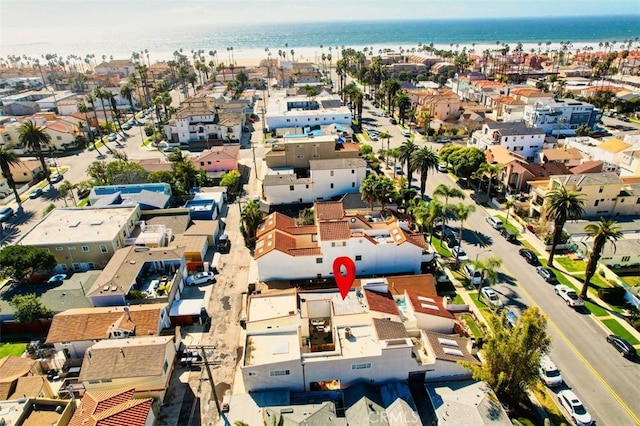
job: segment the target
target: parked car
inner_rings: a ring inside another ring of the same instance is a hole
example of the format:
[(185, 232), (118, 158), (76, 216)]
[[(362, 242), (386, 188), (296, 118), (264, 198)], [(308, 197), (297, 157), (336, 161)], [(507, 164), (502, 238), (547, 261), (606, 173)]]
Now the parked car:
[(447, 137), (437, 137), (435, 141), (437, 143), (444, 143), (442, 144), (450, 143), (451, 141), (451, 139)]
[(43, 190), (40, 188), (36, 188), (36, 189), (32, 191), (29, 195), (30, 200), (31, 199), (35, 199), (39, 197), (43, 194)]
[(4, 222), (11, 218), (15, 213), (12, 207), (6, 207), (1, 209), (0, 210), (0, 222)]
[(558, 369), (548, 355), (542, 355), (540, 358), (540, 366), (539, 373), (540, 377), (547, 386), (552, 387), (561, 385), (563, 383), (563, 379)]
[(390, 123), (395, 125), (396, 123), (397, 125), (397, 120), (395, 118), (391, 117), (389, 121), (390, 121)]
[(403, 169), (401, 165), (396, 165), (395, 169), (395, 173), (398, 175), (404, 175), (404, 173)]
[(516, 325), (518, 320), (518, 316), (512, 311), (511, 310), (507, 310), (505, 314), (504, 320), (506, 325), (509, 329), (514, 329)]
[(521, 256), (530, 264), (535, 266), (539, 265), (539, 260), (536, 254), (536, 253), (529, 249), (523, 248), (522, 247), (519, 251), (520, 256)]
[(483, 275), (482, 271), (474, 268), (472, 264), (466, 263), (463, 267), (464, 270), (471, 283), (472, 284), (477, 287), (481, 285), (483, 281)]
[(448, 168), (446, 164), (444, 163), (439, 163), (437, 167), (438, 171), (443, 172), (448, 172)]
[(584, 306), (584, 301), (578, 296), (576, 292), (567, 286), (562, 284), (560, 284), (555, 286), (555, 293), (561, 297), (566, 302), (568, 306), (575, 308)]
[(89, 188), (78, 188), (77, 191), (77, 195), (79, 200), (88, 197), (91, 191), (91, 189)]
[(515, 232), (510, 230), (503, 227), (499, 230), (502, 236), (508, 241), (514, 243), (517, 241), (517, 236)]
[(486, 304), (492, 307), (497, 308), (503, 308), (503, 303), (500, 299), (497, 292), (491, 287), (484, 287), (480, 289), (479, 296)]
[(470, 260), (469, 259), (465, 251), (459, 246), (453, 246), (455, 247), (451, 248), (452, 257), (457, 257), (460, 262), (466, 261)]
[(370, 137), (371, 140), (374, 141), (378, 141), (379, 139), (378, 135), (376, 134), (371, 134)]
[(614, 335), (608, 335), (606, 338), (607, 342), (609, 343), (625, 357), (628, 358), (635, 358), (637, 355), (635, 348), (627, 341), (621, 337)]
[(558, 393), (558, 399), (560, 403), (568, 412), (576, 424), (580, 426), (590, 426), (593, 422), (592, 417), (579, 399), (572, 390), (563, 390)]
[(488, 216), (486, 219), (486, 220), (493, 228), (498, 230), (502, 228), (503, 228), (503, 224), (501, 220), (498, 217), (494, 216)]
[(54, 174), (50, 176), (51, 183), (57, 183), (63, 180), (63, 175), (59, 174)]
[(216, 282), (215, 276), (213, 272), (199, 272), (195, 274), (188, 277), (185, 283), (190, 286), (193, 285), (207, 284)]
[(132, 128), (133, 124), (130, 122), (125, 123), (122, 127), (125, 130), (130, 130)]
[(558, 284), (558, 281), (556, 276), (554, 272), (550, 269), (546, 267), (541, 266), (537, 266), (539, 267), (536, 267), (536, 271), (547, 283), (554, 284)]
[(411, 136), (411, 132), (407, 130), (402, 130), (401, 132), (402, 136), (409, 137)]
[(112, 142), (116, 141), (117, 137), (115, 133), (110, 133), (108, 137), (108, 141)]
[(218, 252), (223, 253), (229, 253), (230, 249), (230, 241), (227, 234), (222, 234), (219, 238), (218, 242), (217, 247)]

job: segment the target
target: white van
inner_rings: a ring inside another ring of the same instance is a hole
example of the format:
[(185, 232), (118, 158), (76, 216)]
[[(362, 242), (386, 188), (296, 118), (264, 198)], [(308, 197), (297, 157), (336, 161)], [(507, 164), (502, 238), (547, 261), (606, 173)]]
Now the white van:
[(494, 216), (488, 216), (486, 219), (487, 222), (495, 229), (499, 229), (503, 228), (503, 224), (501, 220), (498, 217)]

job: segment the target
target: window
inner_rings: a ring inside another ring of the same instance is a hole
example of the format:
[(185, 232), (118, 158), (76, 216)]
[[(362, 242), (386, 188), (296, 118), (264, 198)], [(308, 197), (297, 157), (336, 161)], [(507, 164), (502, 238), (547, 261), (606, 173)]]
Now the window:
[(332, 182), (330, 185), (331, 190), (332, 189), (334, 188), (334, 184)]
[(90, 269), (95, 270), (96, 268), (95, 263), (91, 262), (88, 262), (87, 264), (89, 268)]
[(256, 374), (256, 372), (248, 372), (248, 376), (255, 376)]
[(81, 268), (79, 264), (77, 263), (73, 263), (72, 266), (73, 270), (77, 272), (81, 271)]
[(323, 258), (316, 258), (316, 263), (318, 264), (322, 264), (323, 262)]
[(67, 247), (69, 251), (74, 251), (76, 250), (76, 246), (69, 246)]
[(305, 185), (306, 189), (309, 189), (309, 185), (307, 184)]
[(602, 193), (604, 190), (604, 186), (600, 186), (599, 191), (599, 193)]
[(108, 253), (108, 250), (106, 245), (100, 245), (100, 252), (103, 253)]
[(623, 256), (621, 259), (622, 262), (629, 262), (630, 260), (630, 256)]
[(90, 252), (90, 248), (87, 246), (82, 246), (82, 251), (86, 253), (86, 252)]
[(290, 185), (290, 191), (294, 191), (294, 185)]
[(600, 201), (601, 200), (596, 200), (594, 204), (595, 207), (597, 207)]
[(290, 375), (290, 370), (276, 370), (274, 371), (270, 371), (269, 374), (272, 377), (283, 376)]
[(166, 373), (168, 368), (168, 362), (169, 361), (165, 360), (163, 366), (163, 373)]
[(524, 147), (522, 146), (514, 146), (513, 150), (514, 152), (523, 151)]
[(352, 182), (351, 184), (352, 188), (355, 188), (355, 182)]
[(353, 168), (351, 171), (351, 174), (355, 174), (355, 170)]
[(63, 247), (59, 246), (57, 248), (56, 246), (56, 251), (63, 251)]
[(356, 261), (360, 261), (362, 260), (362, 256), (360, 255), (356, 255), (355, 258)]
[(304, 155), (297, 155), (296, 158), (299, 159), (304, 159)]
[(351, 369), (352, 367), (352, 370), (366, 369), (370, 369), (371, 367), (371, 363), (360, 363), (358, 364), (352, 364)]
[(332, 169), (330, 172), (330, 176), (334, 176), (334, 172)]
[(62, 140), (62, 137), (60, 136), (56, 136), (57, 141), (58, 140)]

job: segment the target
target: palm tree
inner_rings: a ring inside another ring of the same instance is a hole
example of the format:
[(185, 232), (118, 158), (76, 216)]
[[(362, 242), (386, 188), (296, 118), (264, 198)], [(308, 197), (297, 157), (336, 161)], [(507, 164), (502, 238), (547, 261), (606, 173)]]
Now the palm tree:
[(587, 298), (587, 293), (591, 278), (594, 276), (600, 258), (606, 242), (610, 242), (615, 252), (616, 242), (624, 235), (621, 231), (621, 227), (617, 225), (617, 221), (613, 219), (605, 219), (601, 218), (599, 223), (591, 223), (586, 225), (584, 229), (588, 237), (594, 238), (593, 245), (586, 267), (584, 283), (580, 295), (583, 298)]
[(252, 248), (255, 243), (256, 239), (256, 231), (258, 226), (262, 220), (264, 214), (260, 209), (260, 204), (256, 201), (252, 200), (247, 202), (241, 212), (241, 232), (245, 240), (246, 245)]
[[(464, 221), (468, 219), (471, 214), (476, 211), (475, 205), (471, 204), (466, 204), (461, 202), (453, 207), (452, 211), (456, 218), (460, 221), (459, 236), (458, 240), (461, 245), (462, 239), (462, 235), (464, 227)], [(456, 264), (460, 263), (459, 262), (459, 251), (456, 251)]]
[(193, 164), (188, 157), (184, 156), (180, 149), (177, 149), (170, 154), (169, 153), (168, 159), (172, 164), (172, 170), (175, 175), (180, 177), (179, 185), (176, 186), (186, 195), (192, 187), (194, 182), (196, 181), (197, 173)]
[(507, 200), (505, 203), (505, 206), (507, 210), (507, 213), (505, 221), (505, 227), (509, 222), (509, 217), (511, 210), (515, 205), (515, 201), (511, 200)]
[(131, 82), (129, 82), (121, 87), (120, 93), (123, 98), (127, 99), (130, 105), (131, 109), (132, 112), (136, 112), (135, 111), (133, 104), (133, 98), (134, 88)]
[(400, 145), (399, 149), (398, 147), (400, 161), (406, 163), (407, 169), (407, 179), (408, 181), (407, 186), (410, 187), (411, 185), (413, 174), (413, 167), (411, 163), (411, 159), (414, 152), (418, 150), (419, 148), (414, 142), (413, 140), (407, 140)]
[(498, 275), (498, 269), (502, 264), (502, 259), (493, 256), (485, 260), (476, 260), (472, 262), (474, 270), (482, 271), (482, 275), (483, 279), (478, 289), (482, 288), (484, 281), (486, 280), (490, 286), (494, 285), (497, 281)]
[(43, 148), (49, 148), (51, 145), (51, 137), (42, 127), (38, 127), (33, 121), (27, 120), (20, 125), (18, 129), (19, 136), (19, 140), (22, 146), (33, 152), (35, 152), (40, 161), (45, 177), (49, 183), (50, 187), (53, 187), (50, 178), (50, 171), (45, 162)]
[(74, 184), (67, 180), (65, 180), (59, 187), (58, 189), (60, 197), (63, 198), (64, 202), (65, 202), (65, 206), (67, 206), (67, 199), (70, 195), (72, 199), (73, 202), (76, 207), (77, 203), (74, 195), (73, 190), (77, 188), (77, 185)]
[(371, 174), (363, 180), (359, 190), (362, 200), (368, 203), (371, 211), (373, 211), (373, 205), (376, 200), (375, 183), (377, 179), (375, 174)]
[(21, 200), (16, 188), (16, 184), (13, 178), (11, 171), (11, 165), (18, 165), (21, 161), (17, 155), (10, 149), (5, 148), (4, 146), (0, 146), (0, 168), (2, 175), (7, 182), (8, 186), (12, 189), (18, 208), (19, 214), (22, 210)]
[[(102, 137), (102, 130), (99, 124), (97, 113), (95, 106), (95, 103), (96, 99), (94, 95), (90, 93), (85, 96), (85, 100), (91, 104), (91, 108), (93, 111), (96, 124), (99, 136)], [(92, 132), (91, 137), (93, 141), (95, 139)]]
[(421, 197), (424, 197), (428, 173), (436, 169), (439, 163), (438, 154), (428, 147), (423, 147), (413, 152), (410, 161), (412, 168), (420, 173), (420, 193)]
[(484, 162), (477, 171), (481, 174), (488, 175), (489, 177), (489, 181), (487, 189), (487, 195), (490, 199), (491, 195), (491, 188), (493, 179), (503, 170), (503, 166), (499, 164), (491, 164)]
[(389, 146), (390, 142), (389, 142), (392, 137), (392, 136), (387, 130), (383, 130), (379, 135), (379, 139), (380, 138), (384, 140), (386, 139), (387, 143), (386, 160), (385, 159), (387, 170), (389, 167), (388, 163), (389, 157)]
[(94, 90), (94, 94), (95, 98), (100, 99), (103, 111), (105, 122), (105, 128), (107, 129), (107, 133), (109, 133), (110, 132), (108, 116), (107, 115), (107, 109), (105, 105), (105, 100), (109, 99), (107, 93), (103, 90), (101, 86), (97, 86)]
[(553, 237), (552, 245), (547, 264), (548, 267), (553, 267), (553, 261), (555, 249), (561, 238), (564, 226), (567, 220), (577, 220), (584, 214), (584, 205), (583, 194), (577, 191), (569, 190), (566, 187), (562, 186), (548, 192), (544, 198), (547, 204), (546, 213), (548, 219), (553, 220), (554, 224)]
[(443, 204), (442, 221), (442, 235), (444, 235), (444, 229), (446, 220), (447, 212), (449, 209), (448, 198), (455, 198), (464, 199), (465, 195), (463, 191), (457, 188), (448, 186), (444, 184), (439, 184), (435, 189), (433, 193), (434, 197), (437, 198), (444, 197), (445, 200)]

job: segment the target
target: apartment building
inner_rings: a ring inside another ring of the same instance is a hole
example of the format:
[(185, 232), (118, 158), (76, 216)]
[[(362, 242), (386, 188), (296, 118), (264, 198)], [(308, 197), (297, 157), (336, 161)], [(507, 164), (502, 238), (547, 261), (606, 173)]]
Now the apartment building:
[(508, 123), (485, 123), (479, 131), (474, 132), (469, 144), (485, 151), (496, 146), (501, 146), (514, 153), (522, 157), (528, 162), (536, 162), (538, 152), (546, 147), (545, 142), (545, 130), (535, 127), (531, 128), (520, 122), (510, 122)]

